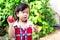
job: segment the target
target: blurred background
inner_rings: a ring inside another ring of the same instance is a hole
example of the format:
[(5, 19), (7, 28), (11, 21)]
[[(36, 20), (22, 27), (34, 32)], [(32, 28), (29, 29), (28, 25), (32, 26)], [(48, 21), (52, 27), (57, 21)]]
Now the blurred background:
[(29, 4), (30, 8), (30, 15), (29, 20), (35, 24), (36, 26), (37, 24), (37, 26), (40, 31), (40, 33), (38, 34), (33, 33), (35, 32), (32, 33), (33, 35), (34, 40), (36, 38), (40, 38), (52, 33), (55, 31), (55, 27), (58, 27), (60, 23), (60, 7), (59, 3), (60, 5), (60, 0), (0, 0), (0, 36), (7, 37), (8, 37), (8, 33), (7, 33), (9, 26), (7, 22), (7, 17), (10, 15), (14, 15), (14, 16), (16, 20), (16, 17), (14, 13), (14, 10), (15, 6), (16, 6), (21, 3), (25, 2), (25, 3)]

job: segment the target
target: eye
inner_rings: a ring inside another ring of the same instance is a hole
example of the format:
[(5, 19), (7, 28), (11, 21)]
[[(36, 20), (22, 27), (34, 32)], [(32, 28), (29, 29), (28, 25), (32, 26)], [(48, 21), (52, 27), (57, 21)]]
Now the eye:
[(21, 12), (24, 13), (26, 12)]

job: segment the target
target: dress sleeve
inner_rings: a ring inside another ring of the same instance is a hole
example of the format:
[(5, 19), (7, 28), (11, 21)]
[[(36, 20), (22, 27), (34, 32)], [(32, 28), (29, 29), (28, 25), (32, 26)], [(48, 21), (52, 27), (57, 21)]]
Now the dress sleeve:
[(19, 25), (17, 21), (15, 21), (13, 25), (13, 26), (17, 26), (18, 28)]

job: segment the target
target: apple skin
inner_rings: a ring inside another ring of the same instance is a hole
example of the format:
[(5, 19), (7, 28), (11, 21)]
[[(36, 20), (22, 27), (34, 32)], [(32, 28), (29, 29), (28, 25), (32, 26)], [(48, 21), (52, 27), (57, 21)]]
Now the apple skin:
[(14, 16), (8, 16), (7, 20), (9, 20), (7, 21), (11, 23), (15, 21)]

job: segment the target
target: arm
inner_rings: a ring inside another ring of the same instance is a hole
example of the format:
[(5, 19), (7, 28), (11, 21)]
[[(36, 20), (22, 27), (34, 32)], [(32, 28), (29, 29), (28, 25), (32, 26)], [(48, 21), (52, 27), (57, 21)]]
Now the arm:
[(15, 36), (15, 30), (13, 26), (14, 23), (9, 23), (8, 21), (9, 27), (8, 31), (9, 37), (10, 38), (14, 38)]

